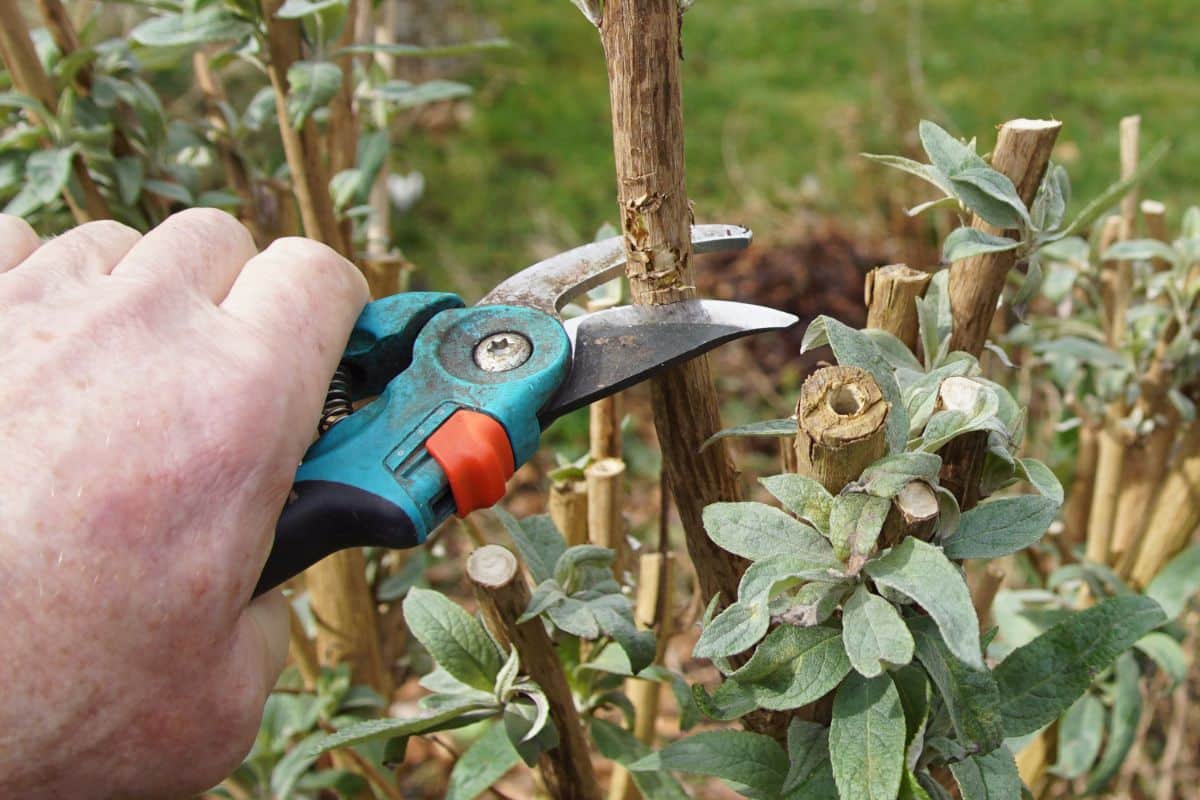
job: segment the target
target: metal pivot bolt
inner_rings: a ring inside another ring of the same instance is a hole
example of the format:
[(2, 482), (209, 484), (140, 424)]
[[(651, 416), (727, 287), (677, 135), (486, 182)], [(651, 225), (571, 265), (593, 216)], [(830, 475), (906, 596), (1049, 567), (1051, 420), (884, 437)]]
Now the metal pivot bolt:
[(520, 334), (512, 332), (504, 332), (489, 336), (481, 341), (476, 347), (474, 353), (474, 360), (481, 369), (488, 372), (505, 372), (519, 367), (527, 361), (532, 353), (532, 346), (530, 341)]

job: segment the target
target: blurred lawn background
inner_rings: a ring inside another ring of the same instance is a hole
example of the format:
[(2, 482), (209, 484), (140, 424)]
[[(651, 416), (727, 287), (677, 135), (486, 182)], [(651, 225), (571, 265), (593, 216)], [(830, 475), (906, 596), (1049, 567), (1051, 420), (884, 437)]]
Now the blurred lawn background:
[[(1145, 194), (1167, 201), (1174, 216), (1197, 198), (1192, 173), (1200, 152), (1200, 39), (1196, 35), (1196, 5), (1182, 0), (1004, 0), (983, 4), (946, 0), (885, 0), (857, 2), (770, 0), (737, 3), (698, 0), (684, 18), (684, 95), (690, 193), (698, 221), (729, 220), (752, 225), (761, 241), (788, 237), (788, 219), (808, 211), (831, 216), (868, 235), (887, 236), (885, 199), (904, 179), (855, 156), (862, 151), (916, 154), (915, 127), (920, 118), (931, 118), (959, 135), (979, 135), (983, 151), (993, 144), (995, 124), (1019, 116), (1059, 118), (1066, 123), (1055, 158), (1068, 167), (1075, 185), (1075, 207), (1116, 178), (1118, 119), (1125, 114), (1143, 114), (1143, 152), (1163, 137), (1174, 143), (1172, 151), (1146, 186)], [(606, 75), (598, 35), (567, 0), (466, 0), (460, 11), (512, 42), (512, 48), (491, 53), (458, 78), (475, 85), (474, 113), (452, 134), (415, 136), (400, 148), (399, 170), (418, 169), (428, 181), (419, 208), (399, 222), (398, 242), (427, 278), (476, 296), (491, 281), (555, 250), (589, 240), (602, 222), (616, 220)], [(917, 185), (904, 185), (901, 198), (910, 204), (928, 197)]]

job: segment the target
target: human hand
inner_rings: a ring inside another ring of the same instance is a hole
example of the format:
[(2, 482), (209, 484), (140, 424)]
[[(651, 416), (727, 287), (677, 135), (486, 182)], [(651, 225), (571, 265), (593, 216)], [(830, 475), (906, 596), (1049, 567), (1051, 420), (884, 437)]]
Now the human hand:
[(26, 223), (0, 214), (0, 590), (0, 797), (178, 796), (203, 790), (230, 774), (253, 743), (266, 697), (283, 665), (287, 647), (287, 606), (278, 592), (250, 601), (296, 468), (315, 430), (327, 385), (367, 295), (366, 283), (352, 265), (323, 245), (301, 239), (281, 239), (259, 254), (243, 226), (223, 212), (196, 209), (175, 215), (144, 237), (115, 222), (90, 222), (42, 245)]

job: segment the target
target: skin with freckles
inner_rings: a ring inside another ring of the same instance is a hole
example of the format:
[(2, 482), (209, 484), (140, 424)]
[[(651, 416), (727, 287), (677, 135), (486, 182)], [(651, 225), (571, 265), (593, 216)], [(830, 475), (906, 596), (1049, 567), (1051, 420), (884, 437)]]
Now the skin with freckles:
[(90, 222), (44, 244), (23, 221), (0, 214), (0, 648), (0, 798), (180, 797), (211, 787), (234, 769), (252, 745), (266, 696), (283, 665), (287, 647), (286, 605), (277, 592), (250, 602), (290, 482), (318, 421), (326, 387), (368, 291), (355, 267), (320, 243), (284, 238), (258, 254), (246, 229), (223, 212), (197, 208), (174, 216), (144, 236), (113, 222)]

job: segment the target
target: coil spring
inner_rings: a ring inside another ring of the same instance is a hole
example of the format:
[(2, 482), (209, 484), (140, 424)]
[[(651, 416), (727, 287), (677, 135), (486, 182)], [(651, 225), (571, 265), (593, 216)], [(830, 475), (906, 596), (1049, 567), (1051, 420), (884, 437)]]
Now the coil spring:
[(332, 378), (327, 393), (318, 427), (318, 433), (323, 434), (343, 419), (350, 415), (353, 408), (349, 373), (345, 365), (339, 365)]

